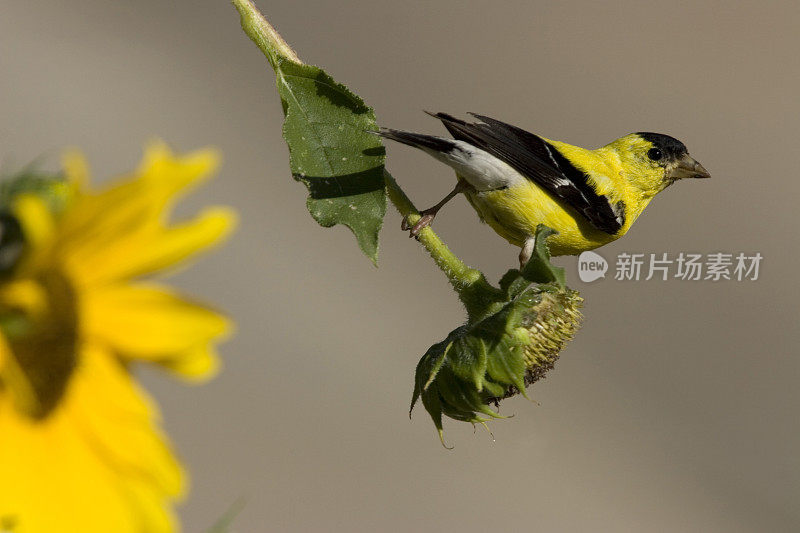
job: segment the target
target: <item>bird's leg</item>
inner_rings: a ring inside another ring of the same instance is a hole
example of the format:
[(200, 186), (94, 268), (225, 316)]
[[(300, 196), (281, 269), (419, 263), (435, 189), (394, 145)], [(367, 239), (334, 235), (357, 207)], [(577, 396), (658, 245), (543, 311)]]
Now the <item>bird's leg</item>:
[(416, 237), (422, 229), (430, 225), (436, 215), (441, 208), (454, 197), (465, 190), (469, 186), (460, 179), (454, 189), (443, 199), (435, 205), (427, 209), (420, 211), (421, 219), (412, 227), (408, 222), (407, 217), (404, 217), (400, 227), (404, 231), (410, 230), (410, 237)]
[(521, 271), (527, 263), (531, 257), (534, 249), (535, 241), (535, 237), (529, 236), (524, 242), (519, 255), (520, 269)]

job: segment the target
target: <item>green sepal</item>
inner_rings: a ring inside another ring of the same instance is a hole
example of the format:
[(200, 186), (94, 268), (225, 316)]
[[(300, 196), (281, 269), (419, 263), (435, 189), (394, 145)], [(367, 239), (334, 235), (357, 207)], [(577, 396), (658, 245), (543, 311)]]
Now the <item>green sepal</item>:
[[(412, 399), (412, 408), (417, 399), (422, 396), (424, 406), (433, 405), (452, 418), (476, 422), (480, 421), (478, 414), (485, 412), (488, 401), (502, 391), (504, 395), (511, 386), (524, 387), (524, 377), (526, 369), (524, 354), (524, 339), (514, 333), (522, 321), (522, 314), (515, 308), (520, 305), (516, 299), (506, 304), (498, 313), (470, 326), (462, 326), (452, 331), (445, 340), (431, 346), (418, 364), (415, 377), (415, 389)], [(435, 412), (430, 414), (436, 418)]]
[(14, 174), (0, 178), (0, 212), (7, 213), (11, 211), (14, 199), (23, 194), (33, 194), (41, 198), (53, 213), (61, 213), (69, 199), (70, 193), (70, 187), (61, 174), (49, 173), (38, 171), (35, 164), (31, 164)]
[(544, 284), (552, 283), (557, 288), (561, 290), (566, 289), (565, 269), (552, 264), (550, 260), (550, 254), (546, 239), (558, 232), (539, 223), (536, 230), (534, 247), (532, 255), (522, 270), (512, 269), (506, 272), (500, 280), (500, 287), (508, 299), (514, 298), (533, 283)]
[(449, 351), (445, 353), (448, 361), (450, 369), (458, 378), (473, 383), (475, 388), (478, 392), (482, 391), (488, 362), (488, 355), (486, 346), (483, 340), (477, 336), (464, 335), (459, 337), (454, 340)]

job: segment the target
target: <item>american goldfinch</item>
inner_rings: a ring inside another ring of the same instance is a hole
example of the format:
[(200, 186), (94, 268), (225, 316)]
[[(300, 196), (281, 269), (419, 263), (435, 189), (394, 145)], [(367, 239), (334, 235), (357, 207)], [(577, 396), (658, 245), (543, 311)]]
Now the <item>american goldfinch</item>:
[(422, 219), (411, 229), (404, 220), (404, 229), (410, 229), (413, 237), (430, 223), (441, 207), (460, 192), (464, 194), (481, 219), (512, 244), (521, 247), (520, 262), (523, 266), (532, 254), (537, 225), (544, 224), (559, 232), (548, 239), (551, 255), (574, 255), (609, 243), (624, 235), (655, 195), (679, 179), (711, 177), (706, 169), (690, 156), (683, 143), (667, 135), (645, 132), (629, 134), (593, 151), (545, 138), (492, 118), (471, 114), (481, 122), (469, 123), (444, 113), (427, 113), (443, 122), (453, 139), (383, 128), (373, 133), (420, 149), (454, 169), (458, 180), (456, 188), (438, 204), (422, 212)]

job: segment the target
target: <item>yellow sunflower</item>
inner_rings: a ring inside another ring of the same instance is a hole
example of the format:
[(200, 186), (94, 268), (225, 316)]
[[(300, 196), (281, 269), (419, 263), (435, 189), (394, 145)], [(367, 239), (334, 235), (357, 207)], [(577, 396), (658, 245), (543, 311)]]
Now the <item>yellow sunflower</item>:
[(138, 171), (99, 191), (89, 189), (85, 161), (76, 153), (65, 158), (66, 181), (48, 194), (17, 193), (0, 219), (6, 233), (16, 224), (24, 244), (20, 255), (0, 279), (0, 530), (17, 533), (168, 532), (179, 528), (171, 507), (184, 493), (184, 474), (160, 429), (157, 408), (129, 373), (132, 362), (153, 362), (193, 381), (211, 376), (218, 367), (214, 347), (231, 327), (224, 317), (153, 282), (140, 279), (180, 263), (226, 238), (235, 223), (234, 213), (225, 208), (209, 208), (191, 221), (169, 225), (168, 215), (177, 196), (209, 175), (217, 165), (218, 155), (208, 149), (177, 158), (161, 143), (149, 146)]

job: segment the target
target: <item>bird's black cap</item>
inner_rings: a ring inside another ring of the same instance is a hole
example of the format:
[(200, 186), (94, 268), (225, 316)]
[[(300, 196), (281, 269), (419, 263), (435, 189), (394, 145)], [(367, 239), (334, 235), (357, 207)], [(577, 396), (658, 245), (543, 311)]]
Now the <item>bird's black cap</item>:
[(638, 132), (637, 135), (652, 143), (654, 147), (659, 149), (669, 158), (674, 160), (688, 153), (686, 146), (680, 141), (670, 136), (662, 134), (650, 132)]

